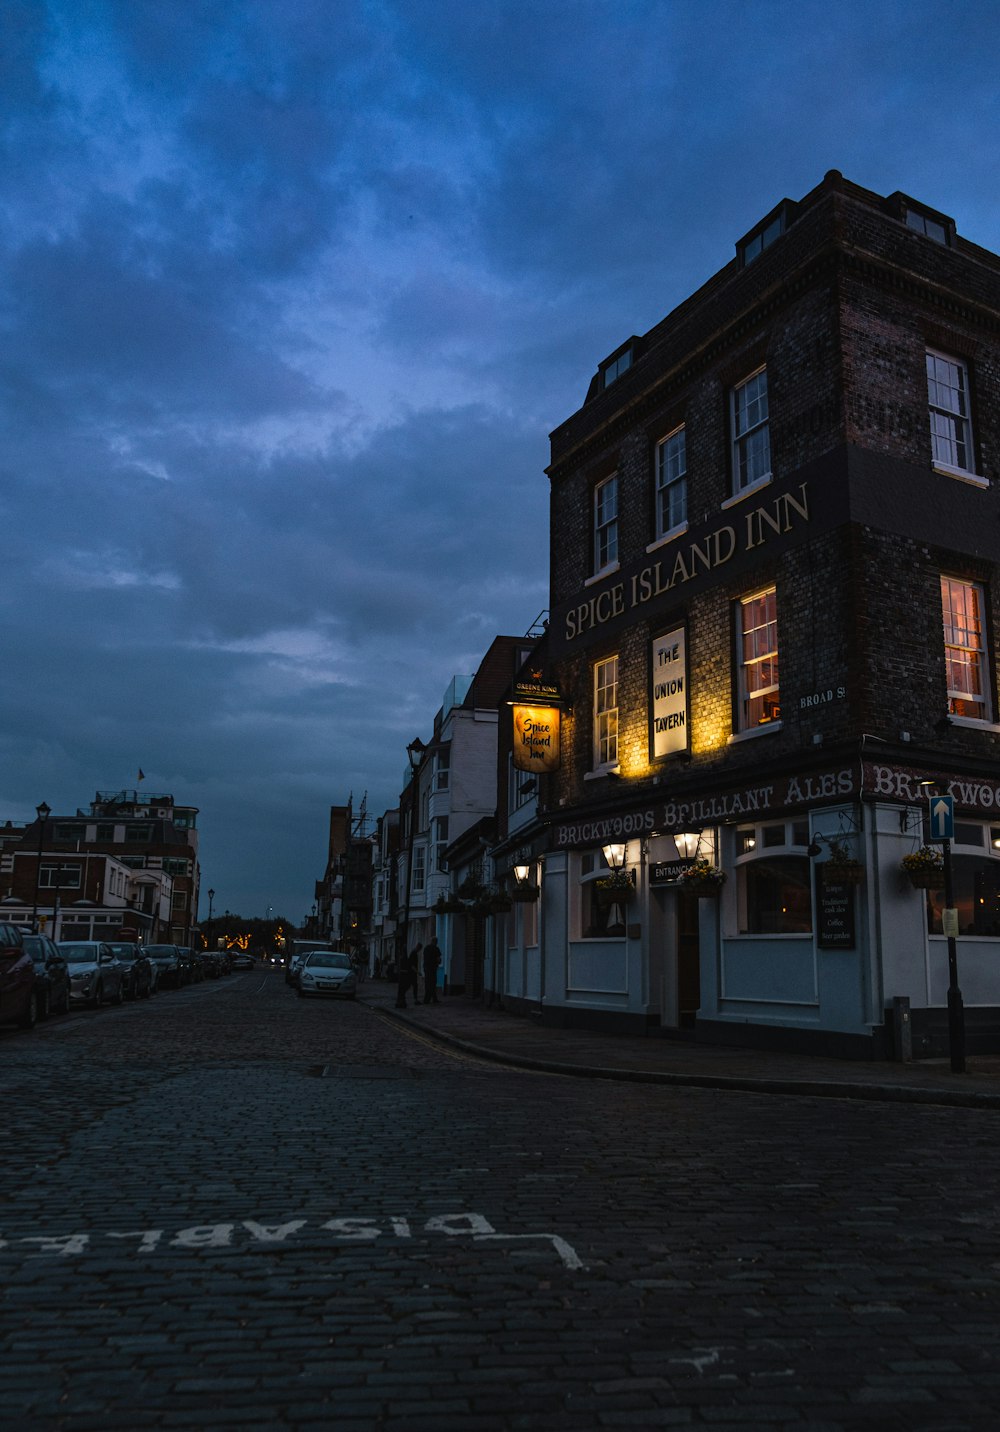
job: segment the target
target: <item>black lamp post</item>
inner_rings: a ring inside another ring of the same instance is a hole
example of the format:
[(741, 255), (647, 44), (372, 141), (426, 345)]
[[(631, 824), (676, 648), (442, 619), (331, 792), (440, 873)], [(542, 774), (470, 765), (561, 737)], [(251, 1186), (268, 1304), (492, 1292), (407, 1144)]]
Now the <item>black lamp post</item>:
[(212, 920), (213, 903), (215, 894), (214, 889), (209, 889), (207, 893), (209, 901), (209, 914), (208, 918), (210, 924)]
[(397, 970), (401, 967), (409, 951), (410, 908), (415, 828), (418, 811), (418, 799), (419, 793), (416, 788), (416, 777), (426, 748), (420, 738), (416, 738), (406, 747), (411, 773), (410, 791), (409, 836), (407, 852), (407, 865), (404, 916), (402, 926), (402, 939), (397, 941)]
[[(954, 902), (954, 892), (951, 839), (946, 837), (940, 841), (942, 847), (944, 883), (944, 907), (942, 911), (942, 924), (947, 942), (949, 981), (947, 1000), (950, 1063), (952, 1072), (961, 1073), (966, 1070), (966, 1044), (964, 1002), (959, 984), (956, 935), (957, 931), (957, 912)], [(928, 794), (928, 817), (932, 840), (934, 838), (934, 800), (939, 792), (936, 782), (924, 779), (920, 784)]]
[(36, 808), (39, 825), (39, 832), (34, 897), (32, 917), (32, 930), (37, 933), (38, 927), (38, 912), (41, 866), (46, 823), (51, 812), (50, 806), (43, 801)]

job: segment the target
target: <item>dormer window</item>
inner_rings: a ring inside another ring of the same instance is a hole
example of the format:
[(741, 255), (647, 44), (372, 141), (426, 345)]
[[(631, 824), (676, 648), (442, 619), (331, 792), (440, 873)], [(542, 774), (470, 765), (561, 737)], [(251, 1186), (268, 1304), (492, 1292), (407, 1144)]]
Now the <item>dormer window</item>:
[(776, 211), (770, 214), (746, 236), (737, 243), (737, 251), (741, 266), (745, 267), (755, 259), (784, 233), (794, 217), (790, 210), (789, 201), (783, 201)]
[(905, 213), (905, 222), (908, 227), (940, 244), (947, 245), (949, 241), (947, 228), (943, 223), (927, 214), (915, 209), (907, 207)]
[(609, 361), (602, 371), (604, 388), (608, 387), (628, 370), (632, 364), (632, 348), (627, 348), (616, 357)]

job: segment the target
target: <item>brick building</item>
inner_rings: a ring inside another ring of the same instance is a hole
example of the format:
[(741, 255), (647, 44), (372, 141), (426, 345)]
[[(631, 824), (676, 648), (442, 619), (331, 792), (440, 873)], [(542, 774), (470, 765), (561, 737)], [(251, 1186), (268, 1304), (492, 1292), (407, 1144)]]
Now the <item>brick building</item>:
[(195, 940), (200, 879), (198, 853), (197, 808), (177, 805), (172, 795), (123, 791), (97, 792), (88, 812), (79, 809), (72, 815), (48, 815), (16, 831), (10, 823), (0, 829), (0, 868), (8, 917), (30, 923), (36, 920), (59, 939), (123, 939), (191, 945)]
[[(561, 771), (542, 780), (542, 813), (549, 827), (541, 906), (545, 1017), (642, 1029), (695, 1027), (697, 1035), (875, 1057), (890, 1052), (885, 1009), (898, 997), (910, 1000), (916, 1052), (941, 1052), (949, 971), (940, 892), (912, 889), (901, 861), (925, 842), (928, 780), (956, 797), (954, 866), (958, 964), (971, 1050), (995, 1043), (1000, 1024), (1000, 745), (996, 669), (1000, 581), (1000, 259), (958, 236), (950, 218), (898, 192), (885, 199), (832, 172), (799, 202), (784, 200), (738, 241), (734, 259), (646, 335), (631, 337), (599, 365), (582, 407), (552, 433), (549, 669), (565, 696)], [(705, 861), (725, 879), (699, 894), (690, 882), (691, 860)], [(623, 865), (616, 892), (607, 860)]]

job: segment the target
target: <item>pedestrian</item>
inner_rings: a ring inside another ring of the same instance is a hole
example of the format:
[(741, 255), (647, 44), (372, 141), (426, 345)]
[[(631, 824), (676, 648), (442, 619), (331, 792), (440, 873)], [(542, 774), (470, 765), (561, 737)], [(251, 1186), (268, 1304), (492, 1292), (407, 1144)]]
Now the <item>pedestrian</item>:
[(442, 953), (433, 936), (431, 941), (424, 947), (423, 956), (424, 990), (424, 1004), (432, 1003), (436, 1004), (440, 1002), (437, 995), (437, 972), (442, 962)]
[(412, 987), (414, 1006), (417, 1002), (418, 992), (418, 974), (420, 953), (422, 949), (422, 944), (418, 942), (411, 954), (403, 956), (398, 970), (396, 1008), (406, 1008), (406, 993)]

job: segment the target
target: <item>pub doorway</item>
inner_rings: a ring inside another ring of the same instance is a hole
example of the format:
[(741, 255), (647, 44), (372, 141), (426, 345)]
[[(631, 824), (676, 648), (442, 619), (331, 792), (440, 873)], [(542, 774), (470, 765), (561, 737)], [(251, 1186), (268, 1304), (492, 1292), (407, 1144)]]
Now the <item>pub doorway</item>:
[(699, 901), (697, 896), (674, 885), (664, 887), (657, 891), (654, 932), (653, 962), (659, 973), (660, 1026), (666, 1029), (693, 1030), (700, 1001)]

